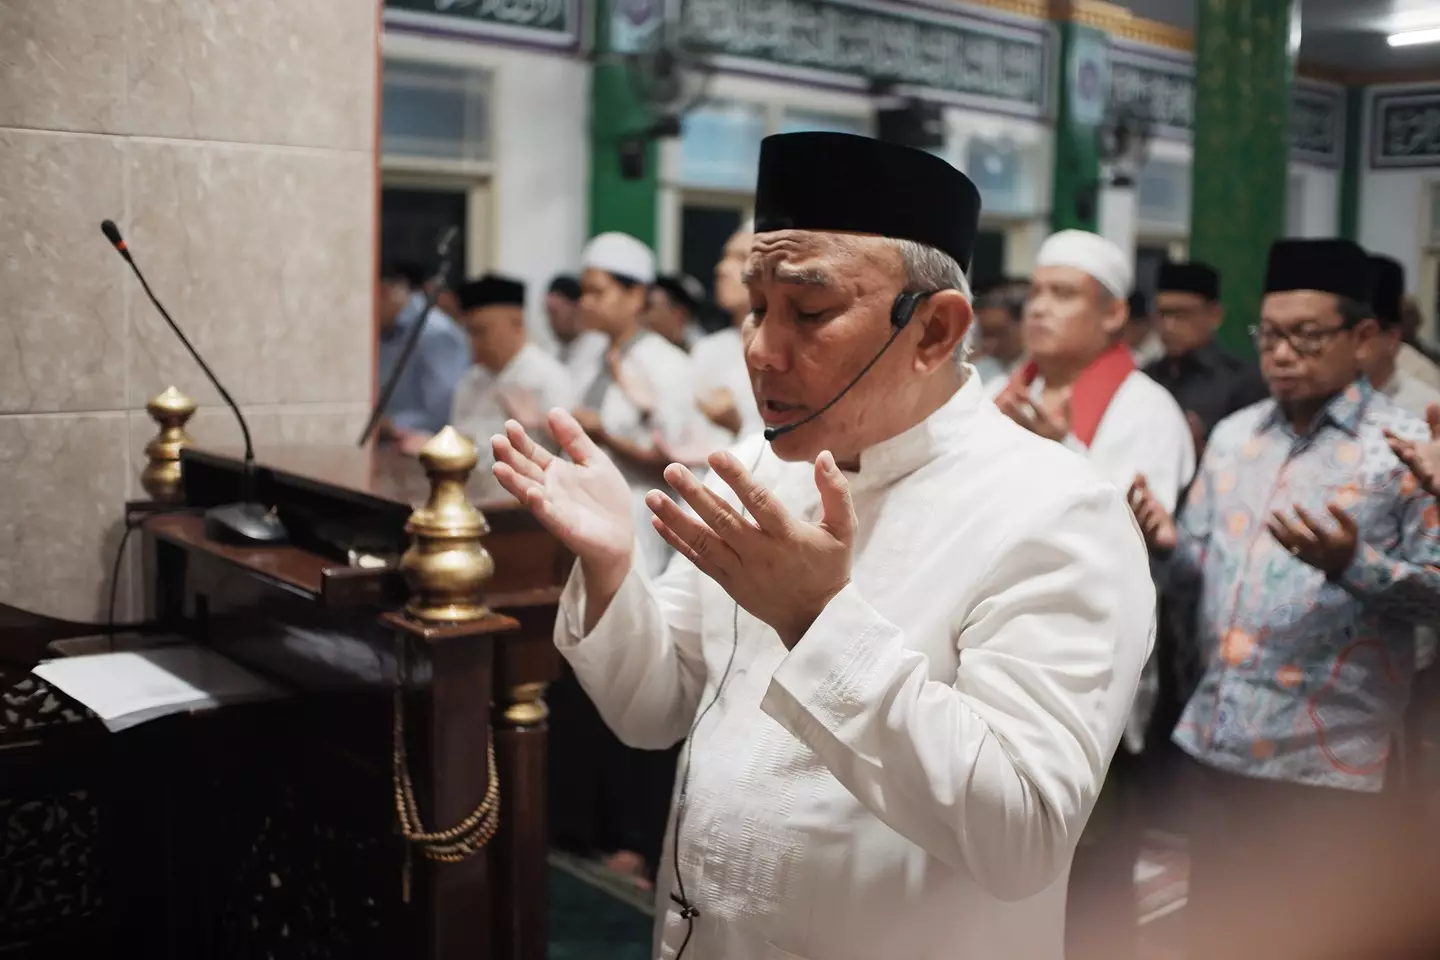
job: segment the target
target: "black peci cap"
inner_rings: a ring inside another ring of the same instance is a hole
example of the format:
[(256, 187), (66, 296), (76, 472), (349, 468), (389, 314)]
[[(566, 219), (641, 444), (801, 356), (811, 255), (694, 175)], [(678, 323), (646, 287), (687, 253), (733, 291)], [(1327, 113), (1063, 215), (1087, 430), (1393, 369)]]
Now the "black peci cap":
[(1371, 265), (1367, 254), (1357, 243), (1341, 239), (1287, 239), (1274, 242), (1270, 250), (1265, 285), (1265, 293), (1307, 290), (1329, 293), (1363, 303), (1369, 303), (1372, 295)]
[(1211, 302), (1220, 300), (1220, 275), (1212, 266), (1201, 262), (1177, 263), (1166, 260), (1159, 269), (1156, 290), (1163, 292), (1183, 292), (1196, 294)]
[(526, 288), (524, 282), (495, 274), (487, 274), (461, 286), (457, 293), (461, 309), (468, 310), (497, 305), (524, 306)]
[(818, 132), (771, 135), (762, 141), (755, 207), (755, 232), (790, 230), (856, 232), (912, 241), (938, 249), (952, 257), (968, 272), (976, 240), (982, 198), (971, 180), (944, 160), (921, 150), (851, 134)]
[(1371, 255), (1370, 260), (1372, 275), (1372, 292), (1371, 301), (1377, 321), (1384, 327), (1398, 326), (1402, 320), (1405, 286), (1405, 269), (1399, 262), (1387, 256)]

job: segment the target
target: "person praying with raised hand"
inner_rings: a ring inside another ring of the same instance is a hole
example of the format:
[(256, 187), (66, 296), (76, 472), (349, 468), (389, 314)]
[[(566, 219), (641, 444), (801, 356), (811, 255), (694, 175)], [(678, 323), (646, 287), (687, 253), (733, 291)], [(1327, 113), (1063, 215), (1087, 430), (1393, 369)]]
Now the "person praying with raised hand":
[(569, 457), (551, 456), (515, 423), (494, 439), (495, 475), (578, 559), (561, 600), (554, 639), (609, 725), (625, 743), (659, 750), (686, 738), (657, 903), (655, 956), (684, 960), (1061, 959), (1066, 871), (1119, 739), (1152, 638), (1154, 599), (1145, 547), (1120, 491), (1074, 453), (1020, 429), (988, 402), (961, 348), (971, 317), (967, 276), (981, 206), (974, 184), (938, 156), (845, 133), (803, 133), (767, 137), (761, 149), (754, 243), (744, 269), (751, 310), (742, 327), (744, 354), (766, 431), (712, 457), (706, 483), (675, 464), (664, 475), (688, 510), (656, 489), (647, 496), (651, 526), (678, 554), (657, 580), (638, 565), (628, 487), (615, 465), (564, 410), (552, 413), (549, 426)]

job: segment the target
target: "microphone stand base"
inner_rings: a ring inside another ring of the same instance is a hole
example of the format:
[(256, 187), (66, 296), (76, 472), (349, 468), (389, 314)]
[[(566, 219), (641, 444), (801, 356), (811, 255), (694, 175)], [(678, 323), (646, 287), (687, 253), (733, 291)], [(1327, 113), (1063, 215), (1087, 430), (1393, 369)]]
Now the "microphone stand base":
[(287, 530), (274, 510), (259, 503), (241, 502), (214, 507), (205, 512), (205, 533), (209, 538), (218, 542), (239, 545), (281, 545), (287, 543), (289, 539)]

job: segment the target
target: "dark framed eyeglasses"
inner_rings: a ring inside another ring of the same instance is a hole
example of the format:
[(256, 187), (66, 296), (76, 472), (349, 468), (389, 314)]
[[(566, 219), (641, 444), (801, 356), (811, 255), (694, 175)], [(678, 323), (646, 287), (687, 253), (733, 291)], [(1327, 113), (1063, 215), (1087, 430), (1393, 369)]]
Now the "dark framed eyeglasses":
[(1258, 350), (1262, 353), (1272, 351), (1283, 341), (1300, 357), (1313, 357), (1321, 354), (1337, 334), (1344, 332), (1350, 328), (1343, 324), (1333, 327), (1320, 329), (1308, 328), (1287, 332), (1263, 324), (1249, 326), (1248, 331)]

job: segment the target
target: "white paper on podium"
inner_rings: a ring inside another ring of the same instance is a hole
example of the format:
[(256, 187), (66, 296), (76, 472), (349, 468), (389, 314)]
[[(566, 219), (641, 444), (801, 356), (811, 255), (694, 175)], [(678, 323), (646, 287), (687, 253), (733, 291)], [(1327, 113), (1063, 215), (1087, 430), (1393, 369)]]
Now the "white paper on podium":
[(190, 643), (140, 651), (90, 655), (44, 661), (32, 673), (81, 703), (95, 713), (112, 733), (159, 717), (241, 703), (284, 697), (286, 691), (213, 651)]

